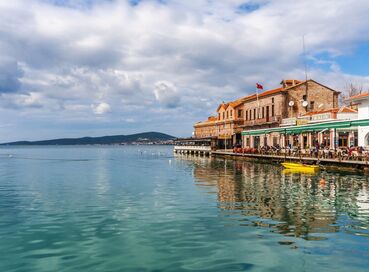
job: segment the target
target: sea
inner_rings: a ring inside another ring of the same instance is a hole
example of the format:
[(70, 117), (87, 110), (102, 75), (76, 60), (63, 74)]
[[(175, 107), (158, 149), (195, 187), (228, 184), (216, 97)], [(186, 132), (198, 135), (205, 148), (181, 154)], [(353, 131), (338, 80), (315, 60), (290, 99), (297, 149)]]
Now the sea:
[(172, 146), (34, 146), (30, 147), (0, 147), (0, 271), (243, 271), (369, 271), (369, 180), (367, 176), (351, 173), (322, 171), (315, 174), (284, 171), (281, 165), (186, 155), (174, 155)]

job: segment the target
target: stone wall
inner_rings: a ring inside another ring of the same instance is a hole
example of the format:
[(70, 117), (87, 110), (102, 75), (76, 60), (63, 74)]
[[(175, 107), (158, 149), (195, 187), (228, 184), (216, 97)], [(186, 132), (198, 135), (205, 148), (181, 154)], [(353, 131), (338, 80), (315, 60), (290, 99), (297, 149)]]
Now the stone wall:
[(195, 125), (194, 127), (195, 133), (195, 137), (198, 138), (202, 138), (213, 137), (218, 135), (217, 127), (216, 126), (216, 122), (208, 122), (206, 123), (200, 123)]
[[(318, 84), (313, 81), (308, 81), (308, 85), (304, 84), (288, 89), (286, 96), (287, 115), (286, 118), (297, 117), (301, 116), (306, 113), (310, 111), (319, 111), (338, 107), (338, 93), (331, 90), (323, 86)], [(306, 101), (308, 101), (308, 107), (303, 107), (302, 103), (306, 94)], [(294, 101), (294, 106), (292, 107), (288, 106), (289, 101)]]
[[(261, 97), (261, 98), (245, 102), (243, 107), (244, 111), (244, 117), (243, 115), (244, 120), (248, 121), (258, 119), (267, 119), (267, 114), (269, 117), (276, 116), (282, 116), (284, 107), (285, 101), (284, 97), (282, 93), (277, 93), (277, 94)], [(273, 107), (274, 109), (274, 115), (273, 112)], [(256, 116), (253, 114), (256, 113)], [(264, 110), (264, 115), (263, 113)]]

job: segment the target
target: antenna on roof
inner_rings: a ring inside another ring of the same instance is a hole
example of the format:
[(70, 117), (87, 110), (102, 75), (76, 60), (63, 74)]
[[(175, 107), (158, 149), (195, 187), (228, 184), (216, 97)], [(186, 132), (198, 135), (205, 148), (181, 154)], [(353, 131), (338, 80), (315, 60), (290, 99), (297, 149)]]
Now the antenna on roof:
[(307, 112), (310, 109), (306, 106), (308, 105), (308, 84), (307, 79), (308, 81), (307, 68), (306, 54), (305, 41), (305, 35), (302, 36), (303, 53), (304, 64), (305, 76), (305, 80), (306, 92), (305, 90), (306, 103), (307, 105), (303, 107), (307, 108), (306, 109)]
[(304, 65), (305, 74), (305, 78), (306, 82), (308, 80), (307, 69), (306, 53), (305, 42), (305, 35), (303, 35), (302, 38), (303, 51)]

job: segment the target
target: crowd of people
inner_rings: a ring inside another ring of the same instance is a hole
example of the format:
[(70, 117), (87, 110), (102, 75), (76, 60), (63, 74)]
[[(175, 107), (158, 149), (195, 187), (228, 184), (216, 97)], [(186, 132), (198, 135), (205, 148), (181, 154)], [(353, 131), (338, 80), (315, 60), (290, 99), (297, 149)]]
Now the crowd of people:
[(298, 146), (287, 145), (287, 147), (282, 147), (278, 145), (270, 146), (266, 145), (258, 148), (243, 148), (237, 144), (233, 149), (233, 153), (254, 154), (277, 155), (284, 155), (298, 157), (310, 157), (330, 159), (351, 160), (369, 160), (369, 150), (366, 149), (360, 146), (340, 147), (334, 148), (336, 149), (331, 149), (327, 146), (323, 144), (316, 144), (310, 147), (308, 146), (303, 149)]

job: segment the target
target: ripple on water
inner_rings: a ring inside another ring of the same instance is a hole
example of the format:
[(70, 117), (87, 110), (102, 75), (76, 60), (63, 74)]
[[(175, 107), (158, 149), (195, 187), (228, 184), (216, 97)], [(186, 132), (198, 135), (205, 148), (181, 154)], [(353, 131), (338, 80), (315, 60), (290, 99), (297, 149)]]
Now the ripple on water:
[[(0, 235), (2, 241), (0, 245), (0, 271), (248, 271), (366, 271), (369, 266), (369, 198), (369, 182), (365, 177), (321, 172), (315, 176), (298, 173), (284, 173), (279, 166), (246, 162), (196, 157), (174, 157), (168, 164), (168, 151), (153, 150), (160, 147), (146, 147), (150, 151), (141, 153), (133, 147), (92, 147), (88, 148), (73, 148), (19, 149), (11, 152), (17, 159), (0, 158)], [(54, 160), (21, 160), (32, 156), (36, 158), (50, 157)], [(326, 181), (324, 187), (319, 181), (323, 176)], [(82, 162), (81, 158), (89, 159)]]

